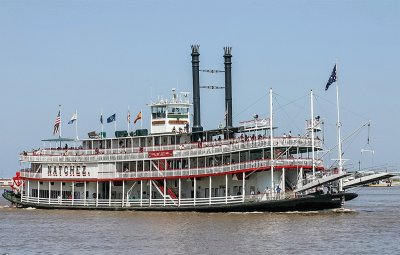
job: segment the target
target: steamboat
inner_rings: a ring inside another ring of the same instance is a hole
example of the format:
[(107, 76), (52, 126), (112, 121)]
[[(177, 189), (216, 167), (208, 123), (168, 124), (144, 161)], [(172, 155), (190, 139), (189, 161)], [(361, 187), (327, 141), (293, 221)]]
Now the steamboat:
[[(315, 158), (315, 153), (323, 149), (322, 141), (316, 138), (316, 134), (321, 131), (321, 119), (311, 114), (311, 118), (305, 121), (305, 134), (296, 136), (290, 134), (283, 136), (275, 136), (272, 109), (272, 90), (270, 90), (270, 118), (257, 118), (243, 122), (236, 126), (232, 124), (232, 110), (231, 47), (224, 47), (226, 126), (212, 130), (203, 130), (200, 117), (199, 46), (193, 44), (191, 48), (193, 81), (193, 106), (188, 97), (189, 93), (179, 93), (173, 90), (172, 99), (163, 99), (150, 103), (150, 129), (138, 129), (133, 132), (123, 131), (115, 131), (115, 138), (107, 138), (104, 132), (90, 132), (87, 139), (69, 139), (60, 137), (44, 140), (44, 148), (19, 154), (23, 166), (13, 179), (12, 189), (4, 192), (3, 197), (20, 207), (28, 207), (52, 209), (123, 210), (180, 211), (218, 212), (289, 211), (303, 211), (339, 208), (347, 201), (356, 198), (357, 194), (344, 191), (341, 179), (349, 175), (342, 170), (341, 160), (334, 170), (325, 168), (321, 159)], [(190, 116), (193, 107), (193, 123)], [(142, 118), (141, 111), (136, 119)]]

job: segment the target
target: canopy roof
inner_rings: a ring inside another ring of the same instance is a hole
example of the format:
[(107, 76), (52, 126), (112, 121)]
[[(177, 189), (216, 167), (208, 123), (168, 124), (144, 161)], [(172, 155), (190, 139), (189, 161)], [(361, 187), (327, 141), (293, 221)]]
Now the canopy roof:
[(76, 141), (76, 140), (72, 138), (68, 138), (58, 137), (60, 138), (44, 139), (41, 141), (46, 142), (69, 142)]

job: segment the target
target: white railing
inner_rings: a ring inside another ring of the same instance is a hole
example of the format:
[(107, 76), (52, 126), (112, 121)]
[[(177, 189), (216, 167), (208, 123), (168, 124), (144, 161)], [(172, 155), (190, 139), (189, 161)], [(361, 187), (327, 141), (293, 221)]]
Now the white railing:
[[(221, 173), (228, 173), (233, 171), (242, 170), (261, 169), (271, 167), (272, 163), (271, 159), (265, 159), (261, 160), (257, 160), (218, 166), (210, 166), (202, 168), (182, 169), (178, 169), (154, 171), (117, 172), (98, 172), (96, 178), (94, 174), (90, 177), (86, 177), (90, 179), (97, 178), (102, 179), (106, 178), (106, 179), (143, 178), (166, 177), (177, 177), (195, 175), (205, 175)], [(281, 159), (274, 161), (274, 166), (284, 166), (295, 167), (308, 166), (312, 165), (312, 159)], [(45, 176), (41, 173), (37, 173), (28, 171), (20, 171), (21, 177), (38, 179), (43, 178), (47, 178), (56, 179), (60, 178), (65, 179), (85, 179), (85, 177), (81, 177), (69, 176), (70, 177), (62, 176)], [(322, 167), (322, 160), (314, 160), (316, 167)]]
[[(232, 153), (236, 151), (251, 149), (265, 148), (270, 146), (270, 138), (264, 138), (244, 141), (238, 139), (233, 139), (217, 141), (197, 143), (184, 144), (180, 145), (172, 145), (136, 148), (109, 149), (89, 150), (81, 150), (77, 149), (59, 150), (44, 149), (33, 152), (20, 154), (20, 160), (27, 162), (94, 162), (117, 161), (124, 161), (142, 159), (148, 159), (148, 151), (170, 150), (174, 150), (174, 157), (199, 156), (203, 156), (220, 153)], [(311, 147), (311, 139), (307, 138), (297, 138), (274, 138), (274, 147)], [(322, 144), (322, 140), (316, 140), (314, 144), (316, 148), (321, 148)]]
[(84, 207), (123, 207), (127, 208), (134, 207), (161, 207), (200, 206), (214, 205), (233, 204), (239, 204), (245, 202), (254, 202), (289, 199), (294, 197), (294, 193), (282, 194), (270, 192), (271, 193), (265, 193), (254, 195), (242, 196), (244, 195), (228, 196), (197, 198), (165, 199), (151, 199), (147, 198), (142, 200), (138, 199), (125, 199), (124, 201), (121, 199), (99, 199), (97, 200), (92, 198), (88, 199), (79, 199), (43, 198), (22, 196), (21, 201), (27, 203), (44, 205)]

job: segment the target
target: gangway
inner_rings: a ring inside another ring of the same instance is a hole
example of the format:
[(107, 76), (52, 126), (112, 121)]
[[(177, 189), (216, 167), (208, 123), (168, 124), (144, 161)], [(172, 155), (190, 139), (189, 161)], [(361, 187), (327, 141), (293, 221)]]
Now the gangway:
[(339, 174), (334, 174), (319, 178), (309, 183), (308, 183), (301, 187), (294, 190), (295, 193), (300, 192), (323, 185), (323, 184), (338, 180), (351, 175), (350, 173), (343, 173)]
[(376, 173), (374, 174), (368, 175), (357, 178), (356, 178), (353, 180), (348, 181), (343, 184), (343, 189), (347, 189), (370, 183), (384, 179), (385, 179), (396, 176), (396, 174), (392, 173)]

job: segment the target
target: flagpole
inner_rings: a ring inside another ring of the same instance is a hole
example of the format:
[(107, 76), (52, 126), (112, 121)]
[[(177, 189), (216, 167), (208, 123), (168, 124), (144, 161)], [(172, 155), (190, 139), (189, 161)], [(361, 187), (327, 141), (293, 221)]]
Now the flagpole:
[(114, 125), (115, 129), (114, 127), (115, 131), (114, 129), (115, 133), (117, 130), (117, 125), (116, 112), (115, 115), (115, 121)]
[(315, 178), (315, 153), (314, 149), (315, 145), (314, 146), (315, 141), (314, 136), (314, 102), (313, 90), (311, 90), (311, 126), (311, 134), (312, 152), (312, 171), (313, 181)]
[(79, 140), (78, 135), (78, 118), (77, 111), (76, 109), (75, 116), (76, 118), (75, 123), (76, 121), (75, 125), (76, 139), (77, 140)]
[[(339, 159), (338, 166), (338, 174), (341, 174), (343, 170), (342, 148), (341, 133), (341, 127), (339, 105), (339, 98), (338, 73), (338, 69), (337, 60), (335, 64), (336, 68), (336, 89), (337, 109), (337, 127), (338, 147), (338, 161)], [(343, 179), (340, 179), (339, 182), (339, 192), (342, 192), (343, 190)]]
[[(59, 133), (59, 137), (60, 139), (62, 135), (61, 131), (62, 133), (62, 120), (61, 115), (62, 117), (61, 110), (61, 104), (59, 105), (60, 119)], [(60, 143), (61, 145), (61, 142)]]
[(271, 161), (271, 189), (273, 194), (275, 189), (274, 184), (274, 148), (273, 143), (274, 145), (273, 138), (274, 134), (273, 133), (273, 104), (272, 89), (271, 87), (269, 92), (270, 102), (270, 149), (271, 153), (270, 157)]
[(141, 121), (141, 129), (143, 129), (142, 126), (143, 121), (143, 117), (142, 108), (140, 111), (141, 117), (140, 115), (141, 119), (140, 118)]
[(127, 126), (128, 133), (129, 135), (130, 129), (130, 108), (128, 105), (128, 110), (127, 121), (127, 125), (128, 127)]
[(104, 126), (103, 122), (104, 124), (103, 113), (103, 109), (101, 112), (101, 131), (103, 136), (104, 130)]

